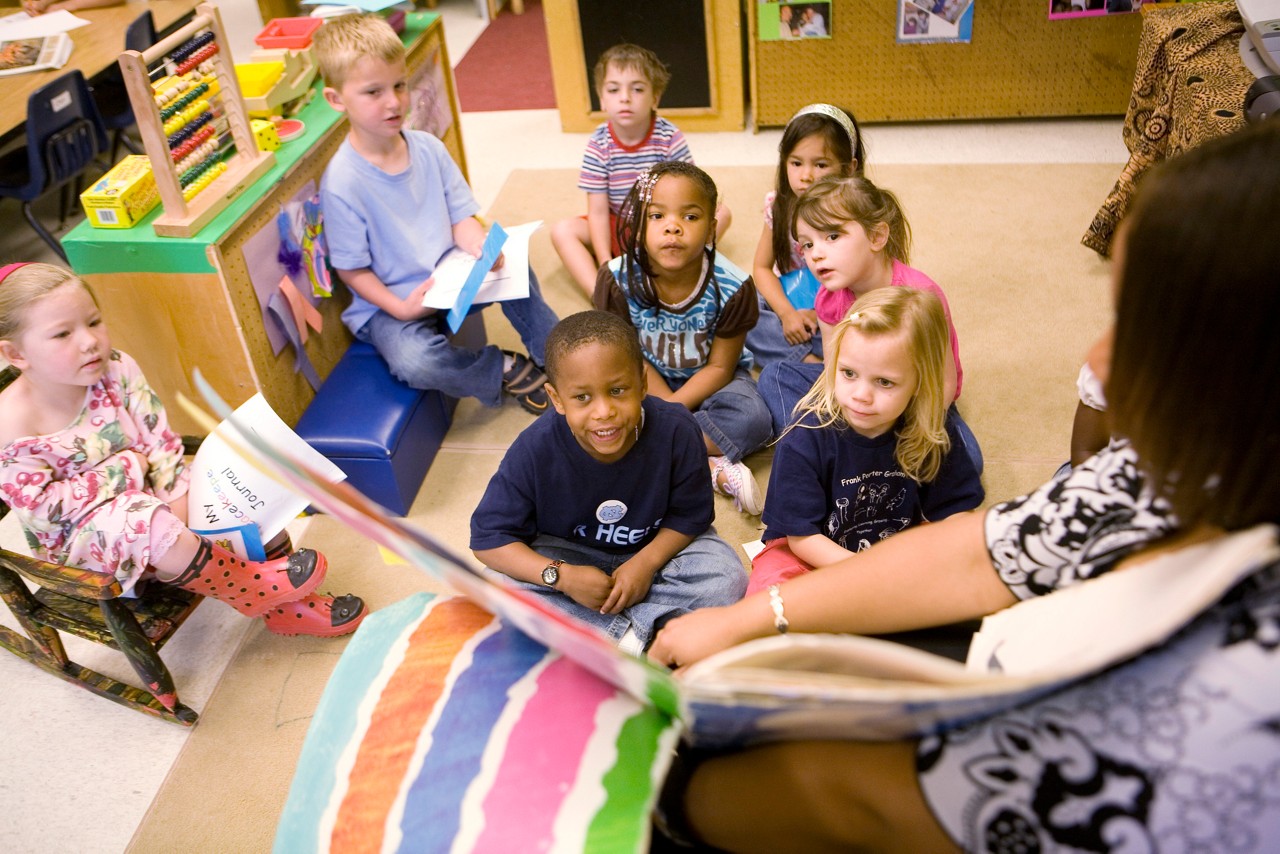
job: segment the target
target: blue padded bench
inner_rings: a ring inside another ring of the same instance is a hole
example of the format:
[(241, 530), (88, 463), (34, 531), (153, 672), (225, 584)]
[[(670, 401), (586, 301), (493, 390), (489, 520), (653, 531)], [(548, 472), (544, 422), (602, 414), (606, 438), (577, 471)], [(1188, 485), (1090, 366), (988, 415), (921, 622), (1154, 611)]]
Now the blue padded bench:
[(371, 345), (358, 341), (351, 345), (328, 376), (297, 424), (296, 433), (341, 469), (352, 486), (397, 515), (406, 515), (448, 430), (457, 400), (436, 391), (424, 391), (411, 388), (394, 378), (385, 362)]

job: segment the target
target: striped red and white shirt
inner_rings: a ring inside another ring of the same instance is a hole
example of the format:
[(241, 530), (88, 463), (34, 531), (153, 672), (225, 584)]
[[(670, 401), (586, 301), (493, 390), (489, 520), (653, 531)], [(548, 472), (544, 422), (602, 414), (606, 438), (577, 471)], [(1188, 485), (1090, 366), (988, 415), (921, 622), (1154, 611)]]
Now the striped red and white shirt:
[(590, 137), (584, 154), (578, 187), (588, 193), (608, 193), (611, 212), (617, 215), (628, 193), (641, 173), (652, 164), (667, 160), (676, 160), (694, 163), (683, 133), (673, 124), (655, 114), (647, 137), (635, 146), (627, 146), (618, 140), (608, 122), (601, 124)]

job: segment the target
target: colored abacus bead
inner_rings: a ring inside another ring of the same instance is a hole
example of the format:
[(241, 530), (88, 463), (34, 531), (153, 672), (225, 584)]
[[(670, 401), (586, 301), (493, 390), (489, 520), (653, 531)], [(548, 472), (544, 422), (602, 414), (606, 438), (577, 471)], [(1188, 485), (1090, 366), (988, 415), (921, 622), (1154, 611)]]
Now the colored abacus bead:
[(183, 191), (184, 200), (189, 201), (196, 195), (207, 187), (214, 180), (220, 175), (226, 171), (227, 167), (224, 162), (217, 162)]
[(176, 62), (180, 62), (184, 60), (193, 53), (210, 42), (214, 39), (214, 34), (209, 30), (205, 30), (195, 36), (186, 43), (173, 51), (169, 56), (170, 60)]
[[(198, 116), (192, 121), (182, 126), (176, 131), (169, 135), (167, 140), (169, 148), (172, 149), (213, 120), (212, 113), (207, 112)], [(165, 133), (169, 133), (167, 129)]]
[(196, 67), (207, 59), (219, 52), (219, 46), (215, 43), (209, 44), (201, 48), (177, 66), (176, 73), (180, 74), (184, 74)]
[(164, 123), (163, 130), (167, 135), (176, 133), (186, 125), (190, 124), (200, 116), (210, 111), (210, 104), (208, 99), (202, 99), (178, 111), (174, 116)]
[(206, 141), (197, 148), (196, 148), (176, 166), (176, 171), (180, 174), (184, 173), (197, 165), (210, 158), (216, 153), (218, 146), (217, 140), (206, 140)]
[(197, 98), (207, 92), (209, 88), (207, 84), (202, 83), (187, 90), (169, 104), (161, 113), (162, 120), (166, 120), (194, 101)]

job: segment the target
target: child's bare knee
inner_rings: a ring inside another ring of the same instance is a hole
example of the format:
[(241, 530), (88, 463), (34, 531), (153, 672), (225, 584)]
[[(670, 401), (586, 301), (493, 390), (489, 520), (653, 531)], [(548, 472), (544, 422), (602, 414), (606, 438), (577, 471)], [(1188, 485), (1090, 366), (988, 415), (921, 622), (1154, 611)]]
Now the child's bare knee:
[(551, 230), (551, 238), (553, 243), (561, 252), (566, 247), (572, 248), (576, 245), (585, 245), (586, 239), (585, 229), (578, 228), (579, 218), (566, 218), (554, 223)]

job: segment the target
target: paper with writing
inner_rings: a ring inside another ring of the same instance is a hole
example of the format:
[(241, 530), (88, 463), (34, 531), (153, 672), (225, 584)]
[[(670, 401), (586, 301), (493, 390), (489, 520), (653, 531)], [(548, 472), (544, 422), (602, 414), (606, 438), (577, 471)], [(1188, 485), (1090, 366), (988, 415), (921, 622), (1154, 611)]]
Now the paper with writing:
[[(542, 222), (532, 222), (506, 230), (507, 238), (502, 248), (504, 262), (501, 268), (487, 271), (471, 304), (483, 304), (527, 297), (529, 292), (528, 239)], [(476, 260), (461, 250), (455, 249), (445, 255), (433, 271), (434, 284), (424, 296), (423, 305), (443, 310), (453, 309), (467, 277), (478, 264)]]
[[(261, 542), (268, 542), (310, 504), (305, 496), (268, 475), (238, 451), (228, 423), (224, 421), (203, 441), (193, 461), (188, 499), (188, 524), (193, 531), (212, 535), (227, 529), (252, 524), (258, 527)], [(340, 469), (308, 445), (282, 421), (260, 394), (256, 394), (234, 411), (239, 429), (251, 431), (257, 439), (302, 460), (322, 479), (335, 482), (346, 477)]]

